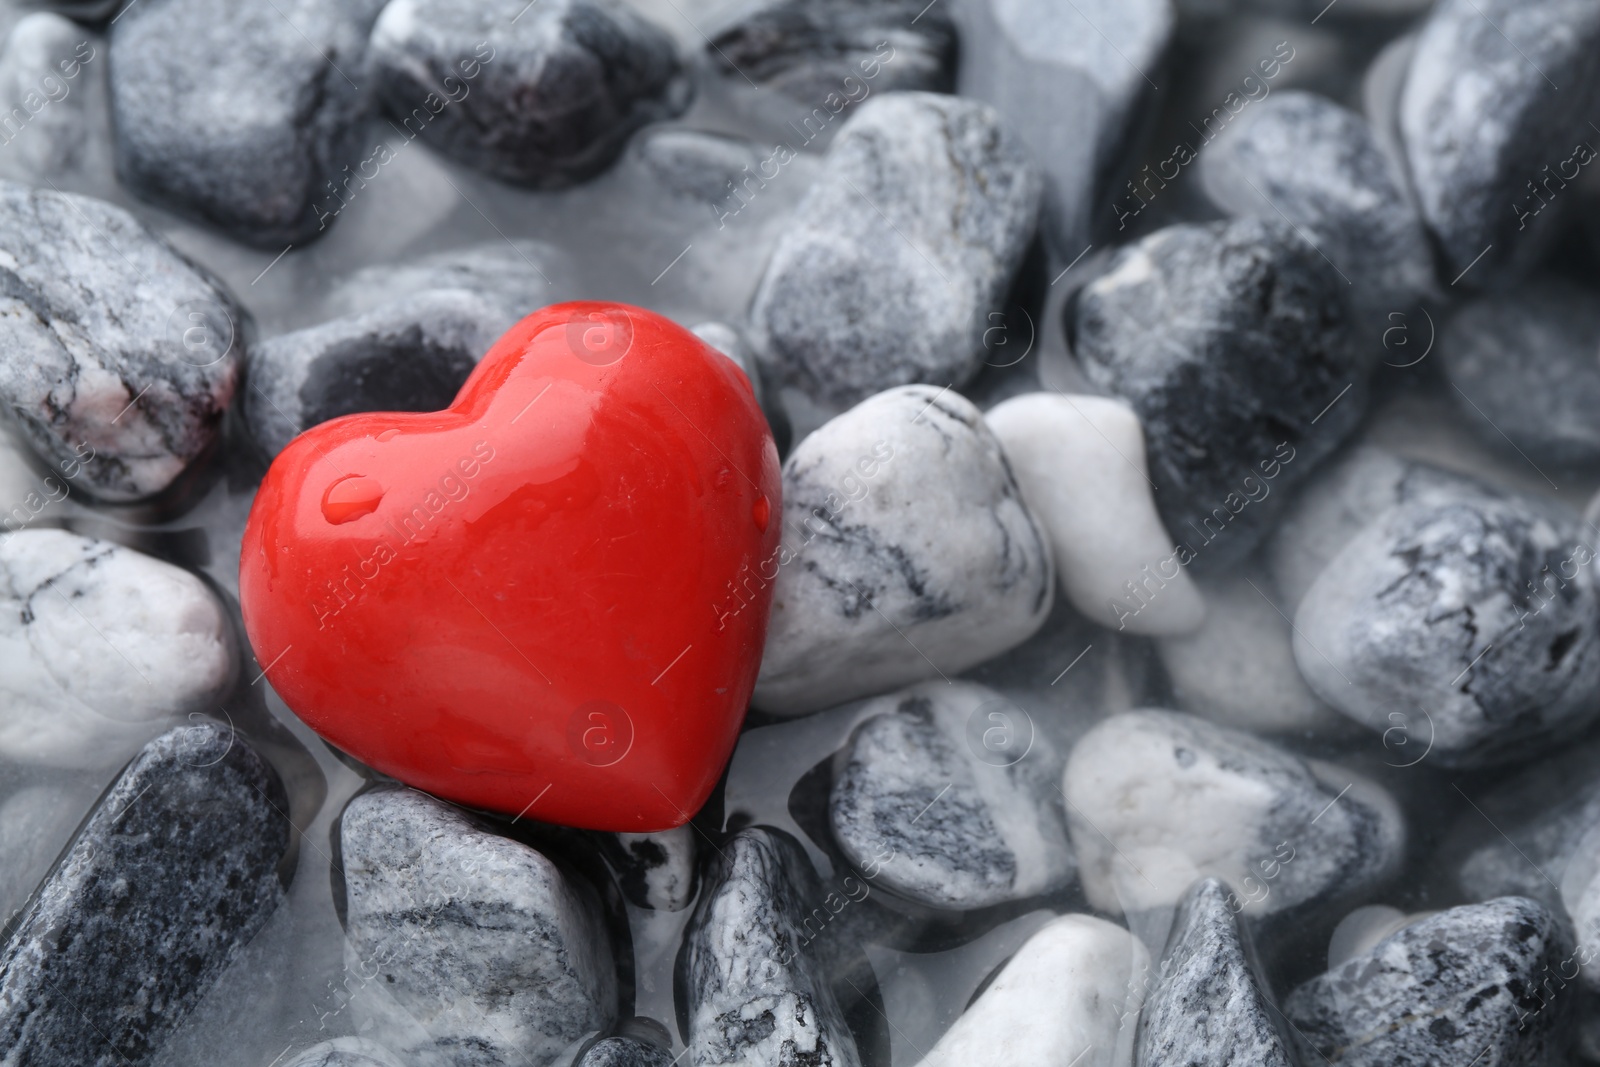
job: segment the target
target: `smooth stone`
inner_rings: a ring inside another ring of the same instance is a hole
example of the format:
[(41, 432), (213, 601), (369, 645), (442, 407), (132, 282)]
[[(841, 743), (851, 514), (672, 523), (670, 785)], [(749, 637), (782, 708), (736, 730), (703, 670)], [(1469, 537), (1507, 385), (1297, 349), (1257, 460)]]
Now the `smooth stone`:
[(322, 305), (327, 319), (350, 317), (366, 313), (395, 302), (434, 290), (461, 289), (496, 303), (513, 323), (545, 306), (576, 297), (575, 266), (564, 252), (552, 245), (532, 240), (495, 240), (434, 253), (406, 263), (372, 265), (356, 271), (338, 281)]
[(0, 53), (0, 173), (22, 181), (62, 183), (66, 178), (110, 174), (110, 153), (99, 125), (105, 118), (104, 90), (105, 42), (66, 17), (51, 12), (35, 11), (20, 18), (7, 37)]
[(1037, 170), (993, 109), (973, 101), (926, 92), (876, 94), (857, 107), (830, 147), (821, 170), (774, 249), (750, 309), (751, 339), (777, 378), (842, 407), (894, 386), (920, 382), (959, 388), (977, 374), (985, 358), (984, 337), (1032, 238), (1041, 186)]
[(741, 581), (775, 582), (764, 657), (753, 703), (764, 711), (784, 715), (802, 714), (944, 674), (954, 675), (1023, 642), (1044, 623), (1053, 601), (1054, 577), (1049, 543), (1015, 483), (1000, 445), (973, 404), (953, 392), (918, 385), (885, 391), (835, 418), (797, 445), (785, 463), (780, 552)]
[(1080, 254), (1094, 237), (1091, 214), (1101, 203), (1099, 192), (1117, 158), (1126, 151), (1138, 111), (1162, 79), (1161, 63), (1178, 20), (1170, 0), (1079, 0), (1063, 5), (1050, 0), (972, 0), (958, 8), (962, 53), (959, 92), (992, 103), (1046, 171), (1042, 230), (1055, 256), (1063, 265)]
[(1063, 778), (1069, 828), (1089, 903), (1103, 912), (1142, 911), (1176, 904), (1198, 878), (1215, 875), (1238, 889), (1243, 911), (1252, 917), (1281, 913), (1301, 905), (1320, 904), (1370, 889), (1397, 869), (1407, 835), (1399, 807), (1384, 789), (1340, 766), (1301, 758), (1255, 736), (1176, 711), (1138, 710), (1107, 718), (1087, 733), (1071, 751)]
[(211, 223), (240, 241), (274, 251), (318, 237), (339, 211), (342, 168), (357, 163), (367, 98), (363, 90), (367, 36), (382, 0), (140, 0), (127, 6), (110, 28), (110, 87), (118, 177), (131, 191), (175, 213)]
[(1090, 915), (1072, 914), (1057, 917), (1029, 938), (985, 989), (921, 1061), (921, 1067), (978, 1063), (990, 1067), (1035, 1067), (1043, 1064), (1082, 1067), (1121, 1067), (1129, 1062), (1132, 1038), (1145, 992), (1137, 979), (1150, 970), (1149, 954), (1142, 943), (1124, 928)]
[(1571, 937), (1545, 907), (1525, 897), (1504, 897), (1489, 902), (1452, 908), (1401, 929), (1361, 956), (1302, 985), (1286, 998), (1283, 1011), (1293, 1025), (1304, 1063), (1324, 1059), (1351, 1067), (1482, 1062), (1513, 1067), (1544, 1065), (1564, 1046), (1573, 995), (1542, 996), (1547, 970), (1557, 967), (1572, 951)]
[(480, 358), (514, 321), (497, 303), (460, 288), (421, 293), (365, 313), (275, 337), (252, 346), (246, 365), (247, 390), (242, 411), (253, 438), (265, 456), (274, 457), (300, 432), (339, 416), (372, 411), (438, 411), (450, 405)]
[(1600, 711), (1600, 605), (1590, 581), (1572, 581), (1594, 554), (1578, 542), (1575, 526), (1558, 522), (1518, 500), (1465, 499), (1448, 503), (1411, 502), (1391, 509), (1347, 544), (1317, 578), (1295, 613), (1295, 657), (1310, 688), (1344, 714), (1380, 733), (1394, 726), (1394, 713), (1425, 715), (1435, 763), (1455, 767), (1507, 763), (1544, 750), (1582, 730)]
[(706, 60), (725, 77), (772, 89), (811, 107), (834, 109), (836, 101), (855, 100), (854, 94), (869, 83), (878, 91), (909, 90), (947, 91), (953, 87), (957, 40), (949, 12), (920, 0), (753, 0), (742, 4), (708, 31)]
[(1434, 288), (1434, 266), (1426, 232), (1405, 191), (1404, 178), (1380, 147), (1374, 132), (1362, 116), (1314, 93), (1285, 89), (1252, 105), (1198, 156), (1200, 178), (1210, 199), (1230, 215), (1288, 221), (1333, 264), (1364, 309), (1403, 310)]
[(615, 1036), (603, 1039), (591, 1046), (574, 1067), (673, 1067), (676, 1063), (670, 1051), (659, 1046), (627, 1037)]
[[(747, 139), (698, 130), (667, 127), (641, 131), (629, 145), (629, 159), (660, 188), (677, 197), (712, 205), (724, 203), (738, 188), (752, 194), (765, 186), (759, 167), (765, 156), (762, 146)], [(744, 181), (757, 182), (754, 190), (742, 186)]]
[(1369, 445), (1357, 445), (1318, 471), (1297, 492), (1266, 547), (1267, 560), (1281, 600), (1278, 605), (1291, 618), (1313, 583), (1339, 551), (1372, 522), (1396, 505), (1446, 503), (1468, 498), (1500, 495), (1471, 478), (1401, 457)]
[(1294, 658), (1292, 622), (1271, 598), (1275, 595), (1271, 579), (1257, 566), (1248, 566), (1230, 575), (1201, 578), (1198, 584), (1207, 607), (1206, 619), (1195, 634), (1162, 638), (1155, 643), (1178, 707), (1224, 726), (1272, 735), (1335, 738), (1360, 734), (1359, 729), (1314, 693), (1306, 683)]
[(1330, 937), (1327, 969), (1331, 971), (1337, 969), (1350, 960), (1366, 954), (1380, 942), (1410, 923), (1437, 913), (1432, 912), (1410, 915), (1395, 908), (1384, 905), (1368, 905), (1353, 910), (1340, 921)]
[[(1520, 265), (1519, 247), (1548, 200), (1559, 199), (1566, 184), (1559, 175), (1579, 145), (1592, 144), (1586, 113), (1600, 89), (1600, 9), (1585, 0), (1440, 0), (1421, 27), (1399, 99), (1398, 120), (1415, 195), (1442, 255), (1441, 276), (1467, 288), (1481, 288)], [(1586, 160), (1571, 163), (1574, 170), (1595, 158), (1592, 146)], [(1557, 220), (1554, 214), (1540, 221), (1546, 226)]]
[(592, 894), (535, 849), (484, 830), (463, 812), (410, 789), (383, 789), (358, 795), (341, 815), (339, 837), (343, 874), (346, 967), (358, 973), (380, 972), (388, 999), (364, 1007), (381, 1032), (405, 1033), (420, 1025), (428, 1042), (396, 1051), (409, 1067), (546, 1063), (576, 1039), (610, 1024), (617, 1015), (617, 979), (599, 907)]
[(673, 41), (666, 32), (618, 0), (545, 0), (530, 8), (524, 0), (390, 0), (372, 29), (371, 56), (376, 95), (412, 137), (421, 137), (448, 157), (509, 182), (548, 189), (587, 179), (611, 164), (636, 128), (673, 117), (687, 106), (690, 94)]
[(1509, 290), (1484, 296), (1467, 305), (1451, 319), (1438, 340), (1440, 355), (1463, 416), (1487, 445), (1543, 464), (1576, 465), (1600, 462), (1600, 428), (1591, 415), (1600, 405), (1600, 313), (1595, 292), (1557, 276), (1543, 276)]
[(98, 200), (0, 181), (0, 339), (7, 354), (0, 362), (0, 399), (14, 412), (34, 450), (63, 471), (83, 469), (82, 487), (106, 501), (131, 501), (163, 491), (218, 438), (221, 420), (235, 389), (249, 319), (222, 285), (118, 207)]
[(1198, 571), (1226, 568), (1246, 556), (1266, 534), (1288, 488), (1301, 481), (1355, 428), (1365, 408), (1367, 371), (1357, 353), (1342, 283), (1328, 263), (1283, 223), (1241, 218), (1230, 222), (1169, 226), (1118, 252), (1107, 272), (1084, 288), (1076, 305), (1074, 346), (1084, 372), (1093, 383), (1130, 403), (1143, 425), (1157, 507)]
[(286, 1063), (285, 1067), (406, 1067), (383, 1046), (361, 1037), (343, 1037), (322, 1043), (304, 1051)]
[(795, 840), (777, 831), (749, 827), (728, 840), (714, 860), (686, 935), (681, 967), (688, 1022), (688, 1060), (699, 1067), (776, 1063), (830, 1067), (861, 1067), (853, 1037), (808, 942), (803, 920), (826, 900), (805, 856)]
[(285, 898), (278, 868), (291, 843), (286, 794), (276, 772), (234, 730), (204, 720), (163, 734), (144, 747), (108, 790), (60, 862), (36, 893), (0, 956), (0, 1045), (10, 1063), (125, 1067), (154, 1063), (162, 1045)]
[(691, 825), (685, 825), (674, 829), (655, 833), (616, 833), (603, 847), (603, 853), (616, 876), (625, 898), (635, 906), (652, 910), (674, 912), (683, 910), (693, 901), (697, 885), (696, 873), (697, 833)]
[(1032, 393), (1002, 402), (985, 413), (986, 422), (1000, 440), (1020, 487), (1049, 535), (1063, 592), (1079, 612), (1104, 626), (1134, 634), (1163, 635), (1193, 632), (1205, 617), (1205, 604), (1198, 589), (1178, 561), (1174, 540), (1163, 526), (1150, 489), (1142, 428), (1131, 408), (1120, 401), (1088, 395)]
[(1220, 879), (1210, 878), (1196, 883), (1179, 902), (1159, 974), (1147, 997), (1139, 1020), (1136, 1064), (1141, 1067), (1183, 1064), (1247, 1064), (1253, 1067), (1294, 1067), (1288, 1042), (1282, 1033), (1248, 935), (1239, 918), (1238, 896)]
[(1063, 760), (1046, 737), (1038, 733), (1024, 751), (987, 750), (982, 742), (990, 730), (1018, 729), (1005, 719), (1013, 705), (993, 689), (970, 683), (928, 682), (872, 701), (861, 713), (868, 717), (854, 730), (835, 775), (828, 810), (833, 837), (853, 865), (872, 874), (874, 884), (931, 907), (964, 911), (1022, 900), (1057, 890), (1071, 883), (1076, 868), (1056, 787)]
[(38, 528), (0, 537), (0, 703), (6, 710), (0, 721), (0, 753), (15, 762), (63, 768), (99, 768), (120, 762), (170, 720), (199, 712), (214, 712), (237, 675), (237, 649), (223, 607), (202, 581), (181, 569), (126, 548), (55, 529)]

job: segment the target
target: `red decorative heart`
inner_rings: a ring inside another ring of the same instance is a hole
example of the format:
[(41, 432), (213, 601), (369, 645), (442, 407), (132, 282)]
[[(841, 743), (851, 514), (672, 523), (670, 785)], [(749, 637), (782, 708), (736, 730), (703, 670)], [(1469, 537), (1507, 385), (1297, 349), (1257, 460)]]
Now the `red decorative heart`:
[(776, 448), (748, 381), (734, 364), (674, 323), (636, 307), (586, 302), (552, 306), (524, 319), (494, 345), (445, 412), (360, 414), (333, 420), (301, 434), (275, 459), (255, 499), (243, 540), (239, 590), (249, 640), (275, 691), (321, 736), (374, 768), (428, 792), (466, 805), (584, 828), (644, 832), (681, 825), (706, 801), (731, 753), (759, 670), (771, 585), (749, 582), (730, 603), (729, 582), (777, 553), (781, 483)]

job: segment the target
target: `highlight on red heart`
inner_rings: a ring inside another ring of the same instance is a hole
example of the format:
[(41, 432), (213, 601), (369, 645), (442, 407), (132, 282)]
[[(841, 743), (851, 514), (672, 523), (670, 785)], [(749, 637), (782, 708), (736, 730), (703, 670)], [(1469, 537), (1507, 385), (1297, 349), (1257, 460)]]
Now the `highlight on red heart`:
[(716, 609), (728, 580), (776, 551), (781, 490), (777, 450), (749, 382), (736, 364), (666, 318), (618, 303), (578, 302), (547, 308), (524, 319), (495, 344), (444, 412), (357, 413), (308, 429), (279, 454), (261, 485), (248, 521), (239, 571), (246, 635), (273, 688), (297, 715), (333, 745), (388, 776), (466, 806), (585, 828), (647, 833), (683, 824), (706, 801), (733, 749), (759, 669), (771, 589), (732, 618)]

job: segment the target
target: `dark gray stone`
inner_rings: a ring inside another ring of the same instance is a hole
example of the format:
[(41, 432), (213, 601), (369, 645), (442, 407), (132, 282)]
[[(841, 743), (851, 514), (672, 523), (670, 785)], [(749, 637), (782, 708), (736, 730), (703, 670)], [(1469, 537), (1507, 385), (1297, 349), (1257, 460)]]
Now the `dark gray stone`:
[(991, 689), (969, 683), (930, 682), (873, 701), (874, 714), (855, 729), (834, 780), (828, 816), (835, 840), (852, 863), (873, 876), (874, 883), (935, 908), (967, 910), (1025, 899), (1060, 889), (1073, 880), (1075, 865), (1057, 792), (1062, 760), (1046, 737), (1035, 735), (1025, 747), (989, 749), (982, 744), (987, 731), (1031, 729), (1013, 704)]
[(427, 1041), (396, 1051), (409, 1067), (486, 1067), (547, 1062), (588, 1033), (606, 1028), (617, 1015), (617, 980), (604, 926), (593, 893), (532, 848), (483, 830), (459, 810), (410, 789), (383, 789), (356, 796), (340, 818), (340, 839), (345, 905), (345, 961), (348, 972), (377, 981), (388, 995), (356, 1010), (370, 1011), (381, 1033), (427, 1033)]
[(345, 166), (357, 162), (361, 120), (366, 110), (365, 39), (382, 0), (138, 0), (121, 14), (110, 30), (110, 82), (118, 176), (132, 191), (176, 213), (209, 222), (242, 241), (274, 250), (318, 236), (343, 202), (333, 192)]
[(973, 101), (925, 93), (873, 95), (855, 111), (830, 148), (822, 170), (774, 250), (749, 312), (752, 342), (778, 379), (842, 407), (893, 386), (920, 382), (959, 388), (975, 375), (985, 359), (984, 339), (1033, 234), (1041, 183), (1020, 142), (1006, 132), (994, 110)]
[(1210, 198), (1229, 214), (1273, 220), (1286, 219), (1331, 262), (1342, 276), (1340, 282), (1351, 286), (1361, 307), (1384, 323), (1383, 312), (1406, 309), (1433, 286), (1433, 261), (1424, 228), (1402, 185), (1404, 180), (1384, 153), (1365, 118), (1323, 97), (1303, 91), (1281, 91), (1251, 106), (1199, 155), (1200, 175)]
[(325, 1042), (306, 1050), (287, 1063), (284, 1067), (405, 1067), (386, 1049), (361, 1037), (344, 1037)]
[(637, 907), (661, 911), (681, 911), (693, 900), (696, 887), (696, 829), (686, 825), (673, 830), (651, 833), (619, 833), (610, 836), (603, 853), (614, 872), (625, 897)]
[(266, 456), (274, 457), (296, 434), (338, 416), (369, 411), (437, 411), (449, 406), (477, 362), (515, 320), (497, 304), (466, 290), (452, 289), (419, 294), (359, 315), (273, 338), (253, 347), (248, 358), (244, 415), (254, 438)]
[(578, 1062), (575, 1067), (673, 1067), (675, 1061), (670, 1051), (659, 1046), (627, 1037), (615, 1036), (606, 1038), (592, 1045)]
[(752, 827), (735, 835), (722, 847), (690, 924), (681, 965), (682, 994), (688, 1008), (688, 1060), (701, 1067), (755, 1063), (804, 1064), (816, 1067), (859, 1067), (860, 1060), (854, 1040), (817, 961), (809, 953), (802, 921), (825, 899), (801, 847), (781, 832)]
[(576, 267), (562, 251), (551, 245), (528, 239), (496, 240), (443, 251), (400, 264), (379, 264), (357, 270), (340, 281), (323, 302), (322, 309), (328, 319), (358, 315), (432, 290), (455, 289), (466, 290), (499, 305), (512, 323), (545, 306), (576, 297), (574, 281)]
[[(1029, 638), (1048, 617), (1055, 590), (1053, 558), (1041, 525), (1023, 498), (998, 440), (973, 405), (956, 393), (927, 386), (909, 386), (880, 393), (832, 420), (798, 444), (783, 466), (782, 542), (776, 557), (739, 581), (774, 583), (773, 602), (754, 705), (777, 715), (796, 715), (968, 669)], [(735, 598), (725, 610), (741, 610)]]
[(543, 0), (531, 6), (524, 0), (391, 0), (373, 28), (371, 47), (377, 94), (409, 136), (419, 136), (450, 157), (509, 182), (539, 187), (557, 187), (585, 179), (610, 165), (636, 128), (681, 113), (690, 97), (673, 41), (664, 31), (618, 0)]
[(1208, 878), (1195, 884), (1179, 904), (1157, 980), (1148, 993), (1139, 1020), (1136, 1054), (1137, 1067), (1178, 1067), (1201, 1064), (1243, 1064), (1252, 1067), (1294, 1067), (1246, 931), (1238, 919), (1237, 896), (1220, 879)]
[(1600, 8), (1587, 0), (1440, 0), (1419, 33), (1399, 101), (1399, 125), (1421, 214), (1435, 235), (1443, 258), (1442, 275), (1466, 287), (1482, 287), (1516, 264), (1522, 239), (1537, 230), (1532, 221), (1549, 201), (1581, 195), (1564, 189), (1581, 165), (1593, 159), (1573, 160), (1579, 143), (1597, 144), (1587, 122), (1589, 109), (1600, 92)]
[(233, 297), (216, 281), (119, 208), (94, 199), (0, 182), (0, 317), (0, 399), (17, 416), (33, 448), (60, 470), (84, 471), (79, 485), (102, 499), (124, 502), (156, 494), (215, 442), (222, 416), (233, 396), (249, 324)]
[(1590, 289), (1558, 277), (1539, 277), (1516, 288), (1486, 296), (1464, 307), (1449, 323), (1439, 340), (1440, 354), (1463, 415), (1487, 444), (1515, 455), (1519, 452), (1539, 464), (1589, 464), (1600, 460), (1600, 424), (1593, 415), (1600, 407), (1600, 300)]
[[(1170, 533), (1190, 548), (1198, 571), (1226, 567), (1245, 557), (1266, 533), (1288, 487), (1303, 480), (1359, 422), (1365, 406), (1367, 370), (1356, 352), (1343, 282), (1324, 259), (1283, 223), (1243, 218), (1232, 222), (1168, 227), (1119, 252), (1107, 272), (1084, 289), (1076, 306), (1074, 342), (1078, 358), (1090, 381), (1130, 402), (1143, 423), (1156, 503)], [(1269, 499), (1263, 479), (1277, 476)]]
[[(1593, 563), (1593, 552), (1579, 542), (1574, 524), (1556, 522), (1535, 505), (1514, 499), (1464, 499), (1449, 503), (1416, 502), (1391, 509), (1347, 544), (1310, 587), (1296, 613), (1295, 657), (1309, 685), (1338, 710), (1381, 734), (1395, 726), (1394, 711), (1426, 717), (1431, 759), (1444, 766), (1477, 766), (1521, 760), (1577, 733), (1600, 714), (1600, 603), (1581, 565)], [(1415, 724), (1408, 732), (1421, 744), (1424, 727)]]
[(285, 892), (277, 870), (290, 842), (286, 795), (275, 771), (231, 728), (201, 722), (168, 732), (147, 745), (113, 784), (23, 913), (0, 959), (0, 1043), (10, 1064), (127, 1067), (154, 1062), (162, 1044), (282, 901)]
[(1525, 897), (1504, 897), (1485, 903), (1455, 907), (1400, 929), (1363, 955), (1299, 987), (1285, 1001), (1284, 1012), (1293, 1025), (1303, 1062), (1330, 1061), (1345, 1067), (1485, 1063), (1522, 1067), (1548, 1064), (1565, 1048), (1576, 990), (1561, 990), (1550, 980), (1573, 951), (1571, 937), (1545, 907)]
[(721, 26), (710, 30), (705, 58), (726, 77), (770, 87), (811, 107), (826, 107), (831, 93), (843, 99), (869, 82), (876, 91), (905, 90), (947, 91), (953, 86), (957, 39), (948, 11), (939, 6), (929, 7), (925, 0), (755, 0), (740, 7)]

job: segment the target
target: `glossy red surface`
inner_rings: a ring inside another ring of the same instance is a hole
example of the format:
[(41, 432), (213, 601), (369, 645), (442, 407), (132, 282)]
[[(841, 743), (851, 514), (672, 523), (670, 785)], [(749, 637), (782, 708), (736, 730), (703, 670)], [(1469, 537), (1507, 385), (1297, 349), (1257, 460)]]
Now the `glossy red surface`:
[(302, 719), (337, 747), (408, 784), (466, 805), (584, 828), (649, 832), (682, 824), (706, 801), (731, 753), (757, 676), (770, 601), (770, 583), (746, 580), (777, 552), (781, 484), (776, 449), (748, 382), (738, 367), (679, 326), (639, 308), (575, 302), (544, 309), (516, 325), (484, 357), (449, 410), (435, 413), (376, 413), (342, 417), (301, 434), (275, 459), (255, 499), (243, 542), (239, 587), (248, 638), (273, 687)]

